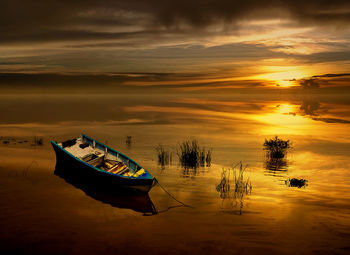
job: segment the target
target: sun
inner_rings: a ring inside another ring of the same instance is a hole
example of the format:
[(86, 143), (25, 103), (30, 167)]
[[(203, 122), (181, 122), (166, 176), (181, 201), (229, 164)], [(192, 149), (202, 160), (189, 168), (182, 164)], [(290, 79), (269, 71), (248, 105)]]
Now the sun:
[(275, 83), (276, 81), (276, 86), (283, 87), (287, 87), (285, 88), (295, 86), (295, 80), (276, 80)]
[(305, 68), (297, 66), (277, 66), (273, 65), (275, 66), (266, 66), (262, 67), (262, 69), (264, 73), (253, 77), (253, 78), (266, 80), (272, 86), (284, 87), (285, 88), (296, 86), (298, 85), (296, 81), (297, 80), (303, 78), (310, 76), (309, 75)]
[(265, 79), (270, 81), (271, 82), (276, 86), (285, 87), (289, 87), (296, 86), (296, 79), (300, 79), (305, 77), (309, 75), (304, 71), (294, 70), (290, 70), (286, 71), (274, 72), (263, 75)]

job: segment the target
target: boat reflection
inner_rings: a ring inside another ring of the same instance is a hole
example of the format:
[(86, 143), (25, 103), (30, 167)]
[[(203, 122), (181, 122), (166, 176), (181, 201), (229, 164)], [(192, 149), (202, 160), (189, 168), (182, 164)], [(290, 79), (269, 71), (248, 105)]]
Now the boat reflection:
[(156, 208), (150, 198), (148, 194), (146, 194), (131, 190), (110, 188), (110, 186), (101, 184), (96, 182), (93, 178), (88, 177), (81, 174), (71, 174), (69, 169), (58, 166), (56, 166), (54, 174), (60, 177), (70, 184), (74, 186), (75, 188), (80, 189), (88, 196), (103, 203), (111, 205), (113, 207), (125, 209), (130, 209), (136, 212), (141, 213), (146, 216), (154, 215), (158, 213)]

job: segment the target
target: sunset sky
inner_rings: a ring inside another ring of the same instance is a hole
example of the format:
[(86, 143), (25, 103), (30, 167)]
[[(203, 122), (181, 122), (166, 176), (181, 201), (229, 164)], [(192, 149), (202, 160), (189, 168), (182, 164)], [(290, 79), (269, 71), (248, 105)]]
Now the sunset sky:
[(138, 87), (164, 87), (175, 88), (187, 91), (229, 88), (286, 87), (302, 85), (312, 87), (348, 87), (350, 82), (350, 0), (310, 0), (306, 1), (292, 0), (254, 0), (250, 1), (236, 0), (193, 0), (189, 1), (179, 0), (146, 1), (138, 0), (99, 1), (81, 0), (70, 1), (60, 0), (0, 0), (0, 73), (0, 85), (8, 88), (14, 84), (26, 84), (32, 80), (39, 83), (49, 83), (54, 80), (69, 80), (73, 83), (104, 83)]

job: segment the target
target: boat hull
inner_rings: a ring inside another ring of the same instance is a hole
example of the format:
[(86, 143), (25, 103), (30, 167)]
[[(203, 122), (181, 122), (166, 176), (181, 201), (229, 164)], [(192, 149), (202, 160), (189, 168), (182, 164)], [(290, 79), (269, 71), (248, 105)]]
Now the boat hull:
[(139, 191), (147, 194), (154, 184), (154, 178), (150, 179), (129, 178), (109, 173), (105, 171), (100, 171), (96, 169), (92, 166), (80, 160), (72, 155), (66, 151), (56, 143), (52, 142), (52, 145), (56, 154), (56, 170), (68, 172), (71, 175), (82, 176), (80, 177), (92, 179), (97, 183), (105, 185), (111, 188), (120, 189), (131, 189)]

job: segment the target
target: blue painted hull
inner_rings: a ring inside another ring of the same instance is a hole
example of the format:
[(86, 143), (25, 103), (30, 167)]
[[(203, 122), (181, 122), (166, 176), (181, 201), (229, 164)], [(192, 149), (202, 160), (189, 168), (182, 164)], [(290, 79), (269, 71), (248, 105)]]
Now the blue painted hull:
[[(126, 189), (133, 189), (141, 192), (148, 193), (149, 191), (155, 183), (155, 178), (147, 172), (147, 176), (145, 178), (141, 177), (136, 178), (132, 177), (128, 177), (110, 173), (96, 168), (79, 159), (68, 152), (63, 148), (56, 143), (52, 141), (51, 142), (56, 154), (56, 169), (59, 169), (59, 171), (65, 171), (72, 175), (80, 176), (82, 178), (86, 178), (93, 179), (97, 183), (105, 185), (112, 188), (119, 189), (121, 188)], [(120, 153), (113, 150), (109, 148), (112, 151), (116, 153)], [(130, 161), (132, 159), (126, 158)], [(137, 164), (133, 161), (132, 161), (135, 165)], [(122, 156), (126, 157), (125, 155)]]

